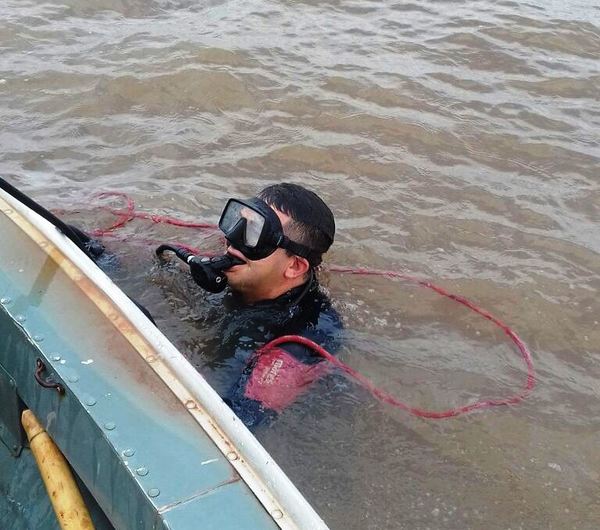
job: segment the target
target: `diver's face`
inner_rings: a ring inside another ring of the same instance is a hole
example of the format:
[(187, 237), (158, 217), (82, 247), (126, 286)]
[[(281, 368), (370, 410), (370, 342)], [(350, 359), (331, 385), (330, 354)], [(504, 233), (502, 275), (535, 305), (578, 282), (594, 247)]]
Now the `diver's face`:
[[(289, 256), (284, 249), (278, 248), (271, 254), (265, 258), (258, 260), (249, 260), (238, 250), (228, 245), (227, 253), (243, 260), (246, 263), (232, 267), (225, 272), (229, 285), (232, 290), (241, 294), (247, 301), (251, 302), (271, 298), (271, 294), (279, 291), (286, 281), (286, 271), (295, 257)], [(289, 216), (279, 211), (274, 209), (284, 227), (289, 220)]]

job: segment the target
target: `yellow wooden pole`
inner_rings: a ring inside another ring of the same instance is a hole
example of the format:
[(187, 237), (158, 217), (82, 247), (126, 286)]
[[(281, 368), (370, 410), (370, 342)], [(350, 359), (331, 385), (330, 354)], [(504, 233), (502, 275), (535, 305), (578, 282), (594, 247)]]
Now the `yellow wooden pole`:
[(36, 418), (31, 410), (23, 410), (21, 421), (28, 438), (30, 447), (39, 469), (51, 502), (62, 530), (95, 530), (92, 521), (67, 462), (58, 448)]

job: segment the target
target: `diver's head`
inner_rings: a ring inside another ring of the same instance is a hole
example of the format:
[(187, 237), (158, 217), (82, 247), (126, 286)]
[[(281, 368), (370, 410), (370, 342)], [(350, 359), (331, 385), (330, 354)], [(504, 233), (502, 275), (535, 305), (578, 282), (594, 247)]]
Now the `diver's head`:
[(299, 185), (283, 183), (270, 186), (262, 190), (257, 197), (247, 200), (230, 199), (223, 212), (219, 225), (228, 240), (228, 253), (245, 261), (242, 265), (235, 266), (225, 272), (230, 287), (241, 294), (247, 302), (273, 299), (293, 288), (303, 284), (308, 278), (310, 271), (321, 263), (323, 255), (332, 244), (335, 232), (335, 224), (332, 212), (316, 194)]

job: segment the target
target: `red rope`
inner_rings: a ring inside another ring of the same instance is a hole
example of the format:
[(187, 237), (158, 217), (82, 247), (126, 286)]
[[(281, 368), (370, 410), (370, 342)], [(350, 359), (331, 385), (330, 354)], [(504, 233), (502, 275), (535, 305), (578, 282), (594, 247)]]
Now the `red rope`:
[[(520, 392), (503, 399), (483, 399), (470, 404), (441, 411), (433, 411), (410, 406), (377, 387), (367, 378), (335, 357), (316, 343), (302, 336), (290, 335), (279, 337), (265, 345), (259, 352), (264, 352), (284, 343), (299, 343), (312, 350), (355, 379), (371, 392), (378, 399), (418, 417), (433, 419), (442, 419), (456, 416), (485, 408), (517, 404), (525, 399), (534, 388), (536, 383), (535, 374), (531, 353), (520, 337), (510, 327), (487, 311), (464, 297), (450, 293), (443, 288), (425, 280), (400, 272), (354, 267), (330, 265), (328, 271), (348, 274), (378, 276), (403, 279), (427, 288), (464, 306), (488, 320), (501, 329), (517, 347), (525, 363), (527, 370), (526, 382)], [(116, 197), (125, 200), (125, 209), (102, 208), (117, 217), (116, 221), (106, 228), (93, 230), (89, 233), (96, 237), (116, 237), (115, 232), (134, 219), (150, 220), (154, 223), (205, 230), (216, 230), (217, 226), (213, 224), (191, 222), (168, 216), (146, 213), (136, 211), (134, 200), (123, 192), (106, 192), (96, 195), (100, 199)], [(197, 254), (199, 249), (179, 243), (175, 243)]]
[(426, 281), (420, 280), (411, 276), (393, 271), (384, 271), (356, 268), (333, 266), (329, 269), (338, 272), (354, 274), (383, 276), (404, 278), (431, 289), (439, 294), (464, 305), (471, 310), (489, 320), (504, 331), (517, 347), (521, 354), (527, 368), (527, 378), (521, 392), (503, 399), (483, 399), (467, 405), (439, 411), (434, 411), (410, 406), (384, 391), (378, 388), (367, 378), (335, 357), (322, 347), (311, 340), (297, 335), (287, 335), (274, 339), (263, 347), (261, 351), (267, 351), (283, 343), (299, 343), (312, 350), (355, 379), (371, 392), (375, 397), (383, 402), (402, 409), (415, 416), (431, 419), (443, 419), (453, 417), (479, 409), (517, 404), (526, 398), (531, 392), (535, 386), (535, 373), (531, 353), (520, 337), (508, 326), (485, 310), (462, 296), (455, 295), (438, 286)]
[[(121, 228), (134, 219), (140, 219), (149, 220), (156, 224), (167, 224), (179, 227), (200, 229), (213, 231), (218, 228), (216, 224), (191, 222), (168, 216), (141, 212), (137, 212), (134, 200), (126, 194), (121, 192), (103, 192), (94, 196), (99, 199), (112, 198), (120, 198), (125, 200), (125, 210), (106, 207), (101, 207), (105, 210), (117, 217), (116, 221), (108, 227), (93, 230), (89, 232), (91, 236), (100, 237), (105, 236)], [(184, 247), (187, 245), (179, 245)]]

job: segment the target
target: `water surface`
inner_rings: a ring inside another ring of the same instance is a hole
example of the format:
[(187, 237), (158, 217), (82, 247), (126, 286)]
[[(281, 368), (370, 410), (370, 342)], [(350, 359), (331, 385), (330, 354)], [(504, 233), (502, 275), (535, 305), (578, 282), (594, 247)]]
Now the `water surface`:
[[(329, 0), (221, 2), (96, 0), (31, 2), (7, 0), (0, 25), (0, 172), (40, 201), (89, 229), (114, 220), (97, 206), (96, 192), (119, 190), (131, 195), (140, 210), (214, 222), (228, 196), (250, 196), (265, 185), (284, 180), (306, 184), (323, 196), (337, 215), (338, 235), (327, 262), (405, 271), (430, 279), (477, 302), (514, 327), (533, 350), (539, 383), (534, 393), (523, 405), (437, 422), (418, 419), (380, 403), (349, 379), (323, 382), (258, 437), (333, 528), (594, 529), (600, 517), (598, 448), (600, 332), (599, 278), (600, 158), (600, 3), (569, 1), (494, 2)], [(416, 406), (440, 408), (515, 392), (525, 376), (517, 353), (500, 330), (449, 300), (401, 281), (324, 273), (321, 278), (343, 316), (348, 333), (342, 359), (400, 398)], [(151, 310), (162, 330), (201, 368), (211, 355), (202, 348), (218, 323), (218, 304), (173, 270), (157, 268), (149, 241), (180, 241), (215, 248), (214, 236), (135, 221), (105, 242), (124, 262), (117, 281)]]

